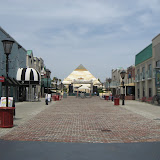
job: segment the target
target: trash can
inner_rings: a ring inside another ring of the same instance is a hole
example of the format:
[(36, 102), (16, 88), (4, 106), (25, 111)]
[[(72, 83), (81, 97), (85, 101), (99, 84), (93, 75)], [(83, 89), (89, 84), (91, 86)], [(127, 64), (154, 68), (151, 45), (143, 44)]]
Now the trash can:
[(107, 96), (106, 95), (105, 100), (109, 100), (109, 96)]
[(9, 128), (13, 127), (13, 115), (15, 107), (0, 107), (0, 128)]
[(114, 98), (114, 105), (119, 105), (119, 98)]
[(56, 101), (59, 101), (59, 95), (56, 95)]

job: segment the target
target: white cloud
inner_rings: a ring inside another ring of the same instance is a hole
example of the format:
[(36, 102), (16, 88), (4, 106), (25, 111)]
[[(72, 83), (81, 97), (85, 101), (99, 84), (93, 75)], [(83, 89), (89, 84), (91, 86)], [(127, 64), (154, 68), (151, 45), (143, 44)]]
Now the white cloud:
[[(134, 64), (134, 58), (135, 54), (151, 43), (151, 39), (159, 33), (160, 22), (158, 21), (160, 10), (159, 0), (140, 0), (131, 1), (123, 0), (119, 1), (119, 0), (112, 1), (112, 0), (49, 0), (42, 1), (36, 0), (30, 0), (26, 1), (22, 0), (7, 0), (1, 2), (0, 9), (0, 18), (2, 27), (27, 49), (33, 49), (34, 55), (44, 58), (46, 66), (50, 67), (53, 75), (58, 75), (62, 79), (77, 66), (82, 63), (90, 68), (96, 77), (103, 78), (110, 74), (112, 67), (116, 68), (120, 66), (125, 67), (130, 64)], [(86, 56), (86, 60), (82, 59)]]

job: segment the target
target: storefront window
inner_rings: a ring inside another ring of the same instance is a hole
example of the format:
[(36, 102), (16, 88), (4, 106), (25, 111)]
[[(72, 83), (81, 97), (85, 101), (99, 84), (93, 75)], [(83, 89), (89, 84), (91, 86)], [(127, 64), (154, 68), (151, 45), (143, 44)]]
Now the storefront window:
[(152, 88), (149, 88), (149, 97), (152, 97)]
[(145, 88), (143, 86), (143, 97), (145, 97)]

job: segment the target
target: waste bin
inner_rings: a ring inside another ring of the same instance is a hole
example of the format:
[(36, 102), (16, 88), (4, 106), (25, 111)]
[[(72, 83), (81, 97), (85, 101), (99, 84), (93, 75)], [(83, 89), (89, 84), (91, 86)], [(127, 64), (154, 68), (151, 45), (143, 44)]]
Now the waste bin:
[(109, 96), (105, 96), (105, 100), (109, 100)]
[(0, 107), (0, 128), (9, 128), (13, 127), (13, 115), (15, 107)]
[(56, 95), (56, 101), (59, 101), (59, 95)]
[(114, 98), (114, 105), (119, 105), (119, 98)]

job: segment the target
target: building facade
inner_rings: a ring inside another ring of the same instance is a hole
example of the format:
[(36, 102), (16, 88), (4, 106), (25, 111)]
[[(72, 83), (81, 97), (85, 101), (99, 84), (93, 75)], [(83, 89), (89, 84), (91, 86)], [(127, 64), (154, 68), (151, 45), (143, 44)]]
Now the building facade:
[[(32, 50), (28, 50), (28, 51), (25, 49), (14, 39), (5, 31), (0, 27), (0, 76), (4, 77), (5, 78), (5, 82), (0, 82), (0, 97), (5, 97), (6, 95), (6, 80), (8, 83), (9, 89), (8, 94), (9, 96), (14, 98), (15, 101), (35, 101), (41, 94), (41, 76), (45, 78), (45, 74), (44, 76), (45, 71), (44, 62), (42, 58), (38, 58), (33, 56), (33, 54)], [(9, 59), (8, 63), (9, 65), (9, 77), (10, 78), (6, 79), (6, 55), (4, 54), (4, 50), (2, 42), (2, 40), (6, 39), (7, 37), (11, 38), (14, 42)], [(44, 85), (43, 87), (43, 93), (44, 91)]]
[[(9, 96), (14, 98), (16, 100), (14, 101), (19, 101), (20, 89), (21, 85), (16, 79), (17, 72), (18, 68), (25, 68), (26, 66), (26, 55), (27, 51), (14, 39), (5, 31), (0, 27), (0, 76), (2, 76), (6, 77), (6, 56), (4, 53), (4, 49), (3, 47), (2, 40), (7, 39), (5, 38), (9, 37), (15, 41), (12, 48), (11, 53), (9, 56), (9, 75), (9, 79), (7, 80), (5, 77), (5, 81), (9, 81), (8, 82), (9, 88), (8, 94)], [(6, 93), (5, 82), (0, 82), (0, 97), (5, 97)]]
[(151, 44), (144, 49), (139, 53), (136, 55), (135, 64), (135, 72), (136, 76), (135, 81), (135, 91), (136, 99), (140, 99), (143, 97), (152, 97), (157, 94), (157, 91), (155, 83), (155, 76), (156, 74), (155, 69), (156, 67), (160, 67), (160, 34), (153, 39)]
[(133, 66), (128, 67), (126, 72), (125, 79), (125, 84), (124, 82), (125, 88), (125, 99), (128, 100), (134, 100), (135, 98), (135, 66), (131, 65)]
[(123, 69), (124, 68), (120, 67), (116, 69), (112, 69), (112, 82), (111, 80), (110, 86), (113, 96), (120, 95), (121, 93), (121, 86), (120, 88), (121, 82), (121, 78), (120, 74)]
[(72, 93), (76, 93), (80, 91), (88, 93), (91, 93), (96, 92), (96, 87), (100, 86), (101, 84), (98, 79), (93, 76), (82, 64), (78, 66), (68, 77), (64, 79), (62, 83), (64, 84), (62, 85), (65, 85), (68, 90), (68, 92)]

